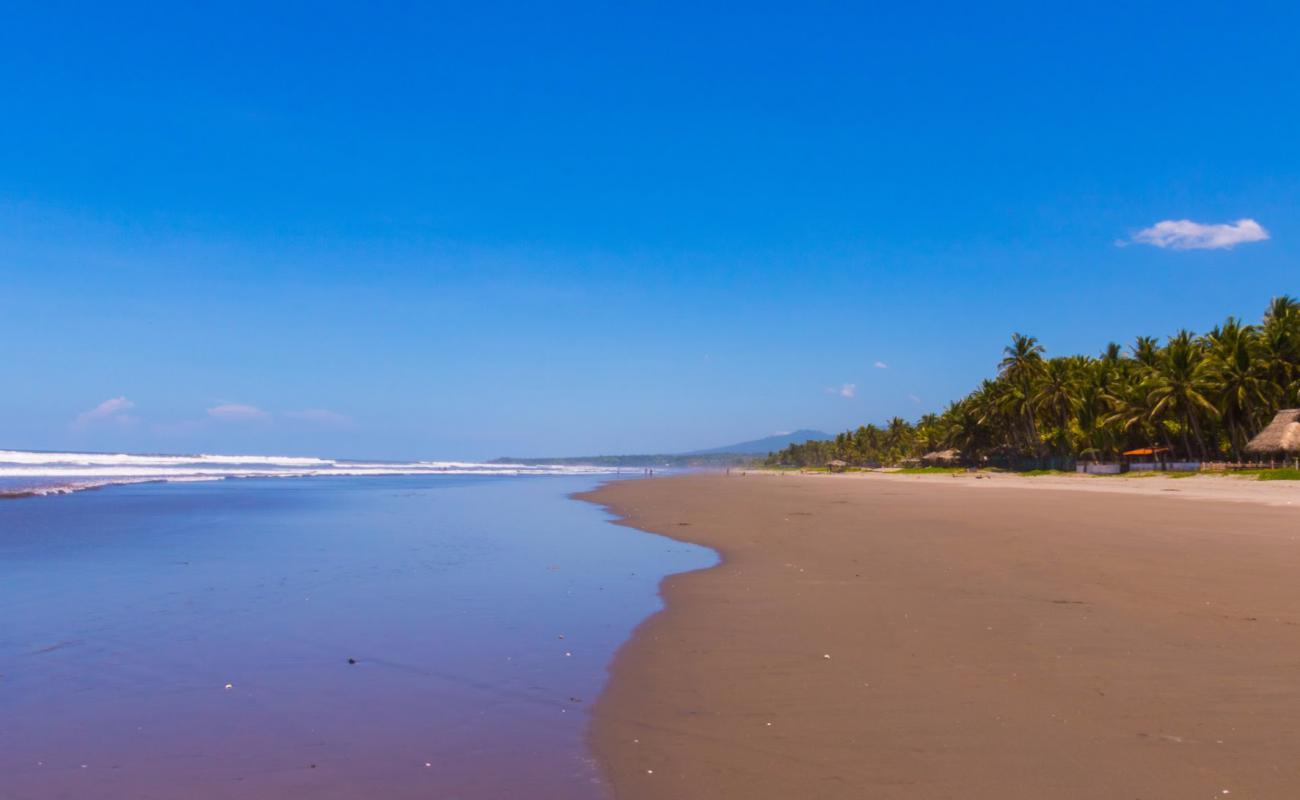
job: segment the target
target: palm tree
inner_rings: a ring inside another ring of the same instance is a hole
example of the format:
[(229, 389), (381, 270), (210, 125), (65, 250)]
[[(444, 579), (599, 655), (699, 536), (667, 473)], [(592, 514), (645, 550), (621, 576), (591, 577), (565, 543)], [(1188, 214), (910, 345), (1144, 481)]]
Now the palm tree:
[(918, 449), (922, 452), (932, 452), (938, 450), (944, 441), (944, 424), (939, 415), (929, 413), (922, 416), (914, 427)]
[(1019, 416), (1023, 418), (1026, 426), (1027, 442), (1035, 457), (1041, 459), (1041, 444), (1034, 412), (1033, 385), (1043, 371), (1043, 348), (1036, 338), (1016, 332), (1012, 337), (1012, 342), (1004, 350), (1004, 356), (999, 365), (1000, 375), (1015, 391), (1004, 398)]
[(1300, 301), (1285, 294), (1272, 300), (1266, 313), (1260, 331), (1262, 350), (1261, 357), (1264, 361), (1275, 403), (1287, 407), (1297, 400), (1297, 390), (1300, 386)]
[(1101, 456), (1114, 454), (1117, 437), (1113, 434), (1117, 428), (1104, 424), (1108, 414), (1112, 409), (1112, 378), (1117, 371), (1118, 357), (1117, 352), (1113, 360), (1106, 358), (1089, 363), (1084, 370), (1078, 391), (1077, 417), (1082, 443), (1086, 445), (1082, 452), (1090, 455), (1097, 461)]
[(1172, 443), (1168, 437), (1168, 431), (1154, 418), (1145, 383), (1137, 378), (1139, 373), (1135, 370), (1129, 379), (1113, 388), (1108, 400), (1111, 410), (1102, 420), (1102, 425), (1117, 432), (1118, 438), (1131, 444), (1138, 443), (1155, 448), (1162, 443), (1172, 448)]
[(903, 454), (907, 452), (910, 442), (912, 431), (911, 426), (901, 418), (896, 416), (888, 421), (885, 433), (884, 442), (888, 455), (888, 460), (895, 463), (903, 459)]
[(1282, 406), (1300, 401), (1300, 300), (1283, 295), (1273, 300), (1259, 325), (1251, 326), (1231, 318), (1200, 339), (1183, 330), (1163, 345), (1153, 337), (1138, 337), (1127, 355), (1119, 345), (1109, 344), (1097, 358), (1077, 357), (1046, 359), (1043, 348), (1031, 337), (1016, 333), (1003, 354), (997, 377), (985, 381), (938, 416), (925, 415), (914, 428), (899, 417), (890, 421), (885, 430), (870, 424), (828, 442), (808, 442), (773, 455), (776, 463), (820, 464), (839, 453), (848, 459), (891, 462), (923, 450), (957, 447), (971, 460), (1036, 458), (1041, 465), (1048, 443), (1059, 456), (1077, 452), (1099, 456), (1148, 445), (1203, 458), (1228, 451), (1240, 460), (1245, 442)]
[(1300, 301), (1288, 295), (1281, 295), (1270, 300), (1269, 306), (1264, 315), (1264, 321), (1265, 325), (1300, 314)]
[(1051, 437), (1058, 455), (1069, 456), (1073, 450), (1071, 424), (1074, 420), (1079, 404), (1077, 391), (1076, 362), (1063, 358), (1055, 358), (1047, 361), (1043, 370), (1035, 392), (1031, 399), (1032, 405), (1040, 411), (1043, 418), (1049, 420), (1053, 426)]
[(1261, 423), (1259, 410), (1268, 406), (1269, 384), (1264, 373), (1264, 363), (1260, 357), (1261, 345), (1255, 326), (1244, 325), (1230, 316), (1221, 327), (1216, 328), (1205, 337), (1208, 363), (1207, 375), (1208, 385), (1213, 393), (1217, 410), (1223, 422), (1234, 457), (1238, 461), (1242, 460), (1242, 448)]
[(1194, 435), (1202, 459), (1209, 456), (1205, 446), (1200, 420), (1203, 415), (1213, 416), (1217, 414), (1215, 406), (1206, 396), (1208, 366), (1201, 349), (1190, 332), (1183, 330), (1169, 340), (1155, 366), (1147, 375), (1148, 398), (1151, 405), (1152, 419), (1171, 417), (1181, 425), (1184, 452), (1189, 458), (1194, 456), (1188, 437), (1189, 431)]
[(1030, 444), (1020, 442), (1025, 433), (1020, 410), (1015, 398), (1016, 390), (1005, 380), (990, 380), (986, 379), (971, 397), (982, 424), (988, 428), (987, 442), (991, 450), (1007, 453), (1018, 450), (1030, 450)]
[(978, 464), (988, 448), (988, 433), (991, 429), (982, 423), (981, 416), (972, 395), (950, 405), (943, 415), (947, 426), (947, 438), (945, 443), (960, 450), (963, 458), (969, 463)]
[(1159, 358), (1161, 349), (1157, 340), (1153, 337), (1138, 336), (1132, 348), (1134, 360), (1145, 367), (1154, 367)]

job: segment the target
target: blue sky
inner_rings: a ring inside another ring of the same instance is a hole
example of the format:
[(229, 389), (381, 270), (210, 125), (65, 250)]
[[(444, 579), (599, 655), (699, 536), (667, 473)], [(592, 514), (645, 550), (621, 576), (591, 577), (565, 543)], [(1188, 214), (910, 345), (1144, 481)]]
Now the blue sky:
[[(992, 372), (1012, 330), (1038, 335), (1053, 353), (1097, 352), (1110, 340), (1206, 329), (1231, 313), (1254, 321), (1273, 294), (1300, 294), (1300, 49), (1293, 46), (1300, 13), (1288, 4), (957, 5), (619, 4), (251, 4), (219, 8), (9, 4), (0, 25), (0, 339), (4, 344), (0, 447), (304, 453), (380, 457), (477, 457), (692, 449), (807, 426), (829, 430), (938, 410)], [(1150, 228), (1183, 219), (1205, 227), (1252, 219), (1260, 228)]]

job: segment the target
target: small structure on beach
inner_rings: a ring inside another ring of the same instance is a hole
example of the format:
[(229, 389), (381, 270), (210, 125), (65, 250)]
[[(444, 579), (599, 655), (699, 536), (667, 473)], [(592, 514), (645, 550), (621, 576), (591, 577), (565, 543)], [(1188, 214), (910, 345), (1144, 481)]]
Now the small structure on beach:
[(951, 448), (946, 450), (929, 452), (921, 456), (921, 462), (926, 466), (938, 466), (942, 467), (953, 466), (958, 466), (961, 461), (961, 450)]
[(836, 459), (831, 461), (827, 464), (829, 472), (843, 472), (848, 467), (848, 463), (842, 460)]
[(1163, 470), (1167, 468), (1167, 460), (1170, 449), (1166, 447), (1148, 447), (1124, 451), (1122, 455), (1126, 471), (1148, 471)]
[(1300, 458), (1300, 409), (1285, 409), (1277, 412), (1273, 420), (1245, 446), (1245, 452), (1260, 457)]

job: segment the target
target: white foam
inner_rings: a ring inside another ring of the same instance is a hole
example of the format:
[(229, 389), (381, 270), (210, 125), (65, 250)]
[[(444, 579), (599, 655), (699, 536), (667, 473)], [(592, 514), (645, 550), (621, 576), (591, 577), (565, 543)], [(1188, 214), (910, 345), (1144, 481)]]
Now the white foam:
[(578, 465), (533, 465), (452, 461), (386, 462), (337, 460), (312, 457), (202, 454), (197, 455), (49, 452), (0, 450), (0, 477), (18, 494), (59, 494), (112, 484), (158, 481), (172, 482), (232, 478), (279, 477), (441, 475), (597, 475), (614, 473), (616, 468)]
[(47, 452), (0, 450), (0, 464), (18, 464), (47, 465), (64, 464), (88, 466), (95, 465), (182, 465), (202, 463), (217, 464), (262, 464), (280, 466), (324, 466), (338, 463), (332, 460), (308, 457), (241, 455), (212, 455), (208, 454), (188, 455), (127, 454)]

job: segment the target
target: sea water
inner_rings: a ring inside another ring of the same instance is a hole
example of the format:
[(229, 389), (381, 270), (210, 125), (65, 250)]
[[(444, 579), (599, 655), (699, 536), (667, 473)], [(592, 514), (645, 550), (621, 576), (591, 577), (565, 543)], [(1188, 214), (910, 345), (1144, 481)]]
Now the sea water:
[(193, 482), (252, 477), (446, 475), (603, 475), (613, 471), (608, 467), (566, 464), (531, 464), (496, 462), (432, 461), (396, 462), (285, 456), (204, 454), (187, 455), (28, 451), (0, 449), (0, 498), (67, 493), (113, 485), (147, 482)]
[(7, 798), (598, 798), (604, 794), (583, 743), (589, 706), (601, 689), (612, 654), (638, 623), (658, 608), (657, 584), (664, 575), (712, 565), (711, 552), (610, 524), (600, 508), (567, 498), (600, 480), (590, 475), (421, 474), (258, 478), (191, 483), (117, 485), (102, 490), (0, 501), (0, 796)]

